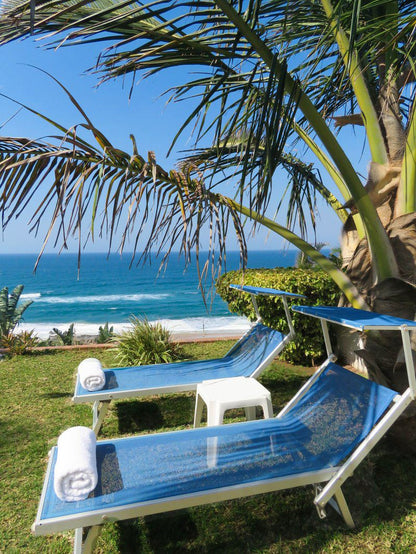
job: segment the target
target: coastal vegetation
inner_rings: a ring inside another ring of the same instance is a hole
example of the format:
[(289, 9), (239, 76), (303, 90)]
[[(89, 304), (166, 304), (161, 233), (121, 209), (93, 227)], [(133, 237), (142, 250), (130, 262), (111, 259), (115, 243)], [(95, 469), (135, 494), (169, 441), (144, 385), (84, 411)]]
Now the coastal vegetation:
[(39, 340), (33, 330), (29, 331), (22, 331), (18, 333), (12, 332), (8, 334), (3, 336), (0, 340), (0, 345), (8, 354), (12, 356), (17, 355), (22, 355), (28, 352), (39, 344)]
[[(416, 473), (416, 459), (388, 448), (388, 442), (384, 441), (371, 454), (368, 466), (373, 469), (373, 479), (368, 483), (366, 471), (357, 473), (348, 481), (344, 491), (359, 527), (352, 531), (347, 529), (338, 515), (329, 509), (326, 521), (320, 520), (313, 505), (311, 489), (303, 488), (195, 508), (181, 512), (105, 525), (95, 550), (97, 554), (116, 554), (120, 552), (167, 553), (225, 552), (239, 554), (243, 552), (274, 553), (339, 553), (374, 552), (380, 554), (413, 552), (416, 541), (416, 480), (408, 477)], [(0, 507), (0, 551), (5, 553), (24, 552), (35, 554), (52, 553), (69, 554), (72, 550), (73, 532), (67, 532), (45, 537), (33, 537), (29, 529), (35, 517), (50, 447), (55, 446), (58, 435), (70, 426), (91, 425), (92, 417), (89, 405), (71, 405), (77, 364), (85, 357), (85, 351), (54, 351), (10, 358), (0, 362), (0, 418), (2, 429), (0, 445), (0, 492), (2, 501)], [(101, 432), (102, 438), (189, 428), (192, 424), (195, 396), (190, 393), (112, 402)], [(310, 373), (310, 369), (275, 361), (262, 375), (262, 382), (272, 393), (273, 408), (275, 413), (289, 400)], [(183, 356), (189, 360), (223, 356), (232, 344), (229, 340), (212, 343), (183, 344)], [(114, 352), (91, 349), (89, 355), (100, 358), (106, 367), (115, 365)], [(243, 410), (228, 411), (226, 422), (244, 419)]]
[[(339, 292), (336, 285), (327, 273), (318, 269), (306, 268), (288, 268), (260, 269), (250, 269), (226, 272), (216, 282), (216, 291), (228, 305), (230, 311), (247, 317), (251, 320), (255, 320), (256, 316), (250, 296), (230, 288), (229, 285), (244, 280), (245, 285), (258, 286), (302, 294), (306, 298), (288, 299), (288, 304), (321, 305), (336, 305)], [(279, 358), (295, 364), (314, 365), (326, 358), (326, 350), (319, 321), (313, 318), (306, 317), (291, 311), (291, 315), (296, 333), (294, 338), (279, 355)], [(287, 321), (282, 301), (278, 298), (263, 296), (258, 296), (256, 300), (263, 320), (268, 325), (284, 333), (288, 332)]]
[(113, 339), (114, 335), (114, 327), (109, 325), (107, 321), (103, 326), (99, 326), (98, 331), (98, 335), (97, 339), (98, 343), (103, 344), (109, 342)]
[(19, 304), (19, 301), (25, 285), (17, 285), (9, 295), (8, 287), (3, 287), (0, 291), (0, 340), (4, 337), (6, 337), (11, 334), (22, 319), (24, 311), (34, 302), (31, 300), (27, 300)]
[(159, 323), (149, 322), (146, 317), (141, 317), (131, 316), (130, 320), (130, 328), (118, 335), (115, 335), (112, 340), (116, 345), (113, 350), (117, 364), (123, 366), (130, 366), (143, 365), (173, 362), (179, 358), (181, 354), (180, 346), (172, 340), (170, 332)]
[[(64, 244), (69, 234), (77, 233), (81, 245), (84, 219), (93, 236), (95, 227), (109, 230), (109, 243), (113, 244), (116, 229), (124, 222), (121, 250), (131, 234), (146, 256), (155, 246), (169, 250), (178, 244), (188, 256), (195, 249), (198, 256), (201, 234), (206, 235), (209, 226), (210, 248), (217, 240), (220, 260), (224, 258), (225, 238), (233, 226), (245, 256), (244, 221), (263, 226), (291, 242), (330, 275), (342, 295), (342, 301), (357, 307), (414, 319), (416, 311), (415, 273), (416, 215), (416, 127), (414, 49), (415, 3), (404, 0), (267, 0), (260, 2), (224, 0), (197, 2), (156, 0), (150, 3), (100, 1), (84, 3), (65, 1), (59, 3), (5, 0), (1, 7), (0, 38), (5, 43), (31, 34), (48, 36), (55, 46), (75, 47), (84, 41), (106, 45), (94, 68), (103, 80), (131, 76), (133, 85), (136, 79), (174, 68), (180, 73), (180, 82), (170, 90), (171, 100), (194, 99), (181, 127), (174, 131), (173, 144), (177, 144), (185, 129), (195, 128), (195, 146), (177, 170), (166, 171), (157, 164), (154, 154), (140, 155), (132, 135), (132, 152), (122, 150), (104, 135), (60, 82), (84, 121), (70, 128), (42, 115), (54, 128), (54, 136), (46, 140), (4, 136), (0, 142), (0, 185), (3, 191), (0, 204), (4, 222), (25, 210), (42, 183), (50, 179), (32, 219), (34, 229), (45, 218), (50, 219), (49, 239), (54, 228)], [(371, 376), (402, 392), (405, 381), (399, 339), (391, 338), (388, 345), (379, 342), (377, 335), (367, 335), (365, 359)], [(341, 268), (305, 240), (307, 228), (316, 227), (316, 196), (322, 197), (338, 216), (343, 229)], [(353, 126), (368, 148), (369, 166), (364, 180), (350, 161), (358, 143), (343, 139), (346, 126)], [(416, 415), (410, 412), (396, 427), (406, 448), (416, 448)], [(279, 213), (285, 193), (290, 202), (285, 224), (268, 213)], [(325, 184), (318, 168), (326, 171)]]
[(75, 337), (74, 327), (74, 323), (71, 323), (68, 329), (63, 331), (58, 329), (59, 328), (53, 328), (53, 332), (59, 340), (59, 341), (62, 345), (66, 345), (66, 346), (75, 344), (74, 343)]

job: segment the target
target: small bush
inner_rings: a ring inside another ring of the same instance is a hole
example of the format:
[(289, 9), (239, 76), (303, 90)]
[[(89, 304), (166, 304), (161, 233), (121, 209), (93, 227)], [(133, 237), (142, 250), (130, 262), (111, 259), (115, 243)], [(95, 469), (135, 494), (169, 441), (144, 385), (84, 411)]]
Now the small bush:
[(109, 329), (109, 325), (107, 321), (104, 326), (99, 326), (99, 333), (97, 339), (100, 344), (106, 343), (111, 341), (114, 336), (114, 329), (112, 325)]
[[(231, 283), (278, 289), (305, 295), (306, 299), (288, 299), (289, 305), (301, 304), (306, 305), (337, 305), (340, 295), (339, 289), (325, 272), (315, 269), (287, 268), (276, 268), (274, 269), (248, 269), (244, 273), (240, 270), (227, 272), (217, 280), (216, 289), (218, 293), (228, 304), (230, 311), (247, 317), (253, 320), (255, 316), (254, 308), (249, 295), (229, 288)], [(318, 363), (325, 357), (326, 352), (319, 320), (292, 312), (294, 326), (296, 333), (296, 338), (282, 351), (281, 358), (292, 363), (305, 365)], [(282, 301), (278, 297), (258, 296), (257, 301), (264, 323), (282, 332), (288, 332)]]
[(63, 345), (73, 345), (75, 340), (74, 326), (73, 322), (66, 331), (61, 331), (57, 328), (53, 328), (53, 332), (60, 340)]
[(113, 340), (117, 345), (114, 349), (117, 362), (122, 366), (145, 365), (160, 363), (168, 363), (174, 361), (180, 357), (181, 353), (180, 347), (171, 341), (171, 337), (168, 330), (158, 323), (152, 324), (145, 318), (138, 318), (133, 316), (129, 319), (132, 325), (131, 329), (115, 336)]
[(20, 298), (24, 288), (24, 285), (17, 285), (10, 295), (6, 286), (0, 290), (0, 337), (6, 337), (11, 333), (12, 333), (16, 326), (23, 318), (23, 312), (34, 302), (31, 300), (26, 301), (18, 305)]
[(11, 356), (25, 354), (29, 349), (34, 347), (38, 345), (39, 341), (38, 337), (34, 334), (34, 330), (29, 331), (22, 331), (21, 333), (17, 334), (10, 333), (3, 336), (0, 340), (0, 344), (3, 348), (7, 348)]

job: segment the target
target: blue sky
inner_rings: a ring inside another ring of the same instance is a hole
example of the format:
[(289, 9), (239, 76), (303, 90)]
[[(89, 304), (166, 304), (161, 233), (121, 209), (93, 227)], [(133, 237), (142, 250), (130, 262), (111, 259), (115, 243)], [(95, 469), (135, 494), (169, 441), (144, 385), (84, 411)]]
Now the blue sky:
[[(134, 134), (140, 154), (146, 154), (148, 150), (154, 150), (159, 163), (166, 168), (171, 168), (179, 157), (178, 150), (191, 147), (192, 142), (191, 133), (185, 134), (177, 150), (166, 160), (166, 154), (179, 123), (183, 121), (190, 107), (184, 103), (167, 103), (167, 97), (160, 95), (178, 78), (178, 74), (173, 72), (143, 81), (135, 85), (132, 100), (128, 99), (131, 82), (129, 77), (124, 84), (121, 79), (96, 87), (97, 80), (95, 76), (86, 74), (85, 70), (93, 65), (99, 50), (97, 46), (87, 46), (47, 50), (29, 38), (0, 48), (0, 58), (2, 70), (0, 80), (0, 92), (24, 103), (68, 127), (80, 122), (81, 118), (66, 96), (49, 77), (29, 65), (34, 65), (52, 74), (71, 91), (98, 128), (106, 134), (116, 146), (131, 151), (130, 133)], [(46, 123), (22, 110), (18, 113), (18, 107), (4, 98), (0, 98), (0, 123), (2, 136), (24, 136), (37, 139), (54, 131)], [(44, 229), (37, 237), (28, 233), (29, 214), (28, 210), (17, 222), (12, 222), (6, 229), (0, 241), (0, 253), (38, 252), (41, 247)], [(341, 230), (339, 221), (332, 211), (320, 203), (317, 240), (337, 247)], [(249, 239), (249, 247), (253, 249), (278, 249), (287, 246), (280, 237), (267, 235), (264, 231)], [(107, 240), (97, 239), (86, 246), (86, 251), (98, 252), (107, 250)], [(354, 151), (358, 161), (362, 164), (360, 141)], [(235, 249), (237, 243), (231, 239), (229, 243), (229, 249)], [(70, 246), (71, 251), (76, 251), (78, 245), (75, 240)], [(50, 244), (47, 251), (57, 251)], [(281, 222), (285, 218), (282, 211)]]

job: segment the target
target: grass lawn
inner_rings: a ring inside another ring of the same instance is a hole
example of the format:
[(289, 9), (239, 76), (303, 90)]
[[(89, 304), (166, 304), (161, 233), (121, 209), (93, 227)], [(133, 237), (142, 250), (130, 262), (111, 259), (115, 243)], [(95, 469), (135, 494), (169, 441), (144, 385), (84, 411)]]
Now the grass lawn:
[[(182, 553), (322, 553), (333, 552), (416, 553), (416, 459), (401, 455), (385, 441), (376, 448), (361, 471), (348, 481), (344, 491), (358, 526), (355, 530), (348, 530), (338, 515), (331, 512), (326, 520), (319, 520), (313, 505), (311, 489), (299, 489), (195, 508), (184, 511), (106, 525), (96, 547), (98, 553)], [(68, 532), (48, 537), (33, 537), (29, 531), (35, 517), (49, 450), (63, 430), (74, 425), (91, 425), (91, 412), (89, 406), (71, 406), (76, 366), (85, 357), (99, 357), (107, 367), (114, 364), (111, 351), (56, 351), (12, 358), (0, 361), (0, 476), (0, 553), (70, 553), (74, 533)], [(99, 435), (103, 438), (191, 427), (193, 418), (194, 394), (182, 394), (125, 401), (113, 402)], [(272, 392), (274, 413), (294, 394), (311, 370), (275, 362), (262, 376), (261, 381)], [(215, 343), (185, 345), (184, 350), (187, 357), (195, 359), (222, 355), (231, 346), (227, 340)], [(230, 420), (242, 419), (243, 411), (230, 412)]]

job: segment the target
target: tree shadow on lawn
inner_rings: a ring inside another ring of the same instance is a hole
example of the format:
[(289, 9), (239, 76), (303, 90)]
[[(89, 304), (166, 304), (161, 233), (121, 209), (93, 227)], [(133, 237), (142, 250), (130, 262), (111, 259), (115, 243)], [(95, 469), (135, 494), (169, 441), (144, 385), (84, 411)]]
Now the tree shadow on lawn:
[(141, 432), (168, 427), (175, 427), (188, 425), (193, 421), (194, 403), (195, 403), (194, 394), (183, 394), (179, 395), (167, 395), (162, 397), (158, 397), (153, 400), (134, 400), (119, 402), (116, 405), (115, 410), (118, 421), (118, 426), (121, 433)]
[(28, 351), (24, 353), (24, 356), (32, 357), (51, 356), (57, 356), (61, 354), (62, 354), (62, 349), (50, 347), (42, 347), (46, 349), (44, 350), (28, 350)]
[(39, 395), (39, 397), (47, 399), (53, 399), (68, 398), (72, 398), (73, 394), (74, 393), (66, 392), (51, 392), (49, 393), (44, 393)]
[[(403, 521), (412, 509), (416, 496), (416, 481), (409, 485), (408, 474), (415, 475), (416, 463), (413, 457), (400, 455), (384, 445), (345, 485), (344, 491), (357, 527), (353, 530), (348, 529), (338, 514), (328, 506), (328, 518), (320, 521), (313, 504), (312, 487), (304, 487), (193, 508), (186, 510), (146, 517), (119, 523), (119, 552), (125, 553), (145, 551), (156, 554), (183, 553), (218, 553), (237, 554), (257, 552), (295, 552), (301, 554), (326, 551), (327, 546), (332, 543), (331, 550), (342, 552), (344, 548), (352, 552), (356, 544), (358, 552), (368, 541), (375, 542), (380, 529), (387, 533), (386, 542), (399, 531), (405, 533)], [(380, 552), (388, 544), (380, 542)]]
[[(385, 439), (347, 481), (343, 489), (357, 526), (356, 530), (349, 531), (338, 514), (328, 507), (328, 518), (323, 521), (319, 519), (313, 504), (313, 495), (311, 487), (289, 490), (189, 509), (185, 511), (146, 517), (120, 524), (120, 552), (139, 552), (168, 553), (185, 552), (204, 553), (225, 552), (229, 553), (274, 552), (296, 552), (302, 554), (318, 551), (325, 551), (325, 546), (335, 538), (341, 552), (343, 546), (354, 549), (356, 539), (361, 547), (366, 538), (365, 533), (370, 533), (369, 540), (376, 540), (378, 529), (387, 527), (392, 535), (403, 525), (403, 518), (413, 510), (416, 497), (416, 480), (407, 478), (416, 474), (416, 460), (397, 451), (389, 440)], [(194, 405), (194, 394), (185, 394), (160, 397), (148, 401), (141, 400), (117, 403), (120, 432), (143, 431), (185, 425), (192, 421)], [(275, 413), (293, 396), (307, 379), (307, 375), (293, 375), (280, 379), (266, 372), (260, 381), (272, 392)]]
[(334, 531), (342, 531), (345, 527), (336, 514), (330, 514), (328, 521), (323, 523), (318, 517), (312, 503), (311, 488), (267, 494), (255, 497), (224, 502), (207, 506), (203, 506), (169, 514), (162, 514), (133, 520), (119, 524), (119, 550), (122, 554), (144, 551), (157, 554), (190, 553), (216, 553), (239, 554), (257, 552), (275, 551), (276, 546), (285, 546), (285, 550), (277, 551), (296, 552), (309, 554), (323, 547)]
[(8, 419), (4, 419), (0, 420), (0, 450), (11, 452), (16, 444), (20, 447), (22, 445), (26, 445), (30, 444), (33, 431), (32, 424), (30, 420), (24, 422), (18, 421), (15, 419), (12, 418)]
[[(189, 393), (165, 395), (144, 400), (144, 399), (117, 401), (115, 408), (115, 412), (118, 419), (118, 426), (121, 433), (141, 432), (169, 427), (188, 426), (193, 424), (195, 401), (195, 392)], [(308, 375), (286, 375), (282, 378), (277, 377), (271, 372), (266, 372), (261, 378), (262, 384), (271, 392), (275, 415), (292, 398), (307, 379)], [(229, 417), (236, 417), (242, 415), (241, 411), (232, 410), (225, 415)], [(261, 417), (262, 412), (258, 411), (257, 417)]]

